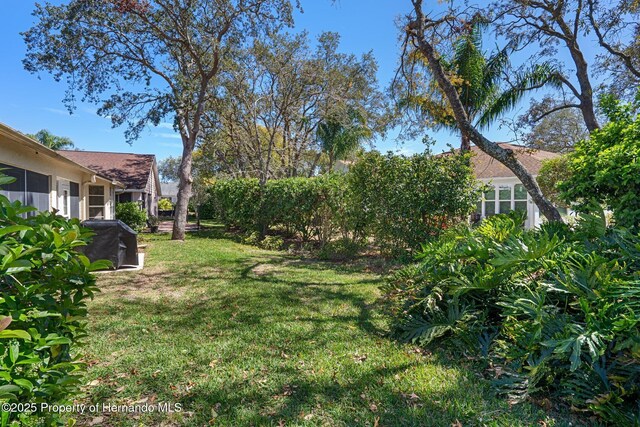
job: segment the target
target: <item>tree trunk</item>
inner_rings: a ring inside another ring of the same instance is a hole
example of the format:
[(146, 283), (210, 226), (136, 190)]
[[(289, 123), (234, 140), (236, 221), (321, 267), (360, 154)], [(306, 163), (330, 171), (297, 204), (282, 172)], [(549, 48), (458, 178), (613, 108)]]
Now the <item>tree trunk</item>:
[(192, 159), (193, 149), (195, 141), (191, 141), (192, 138), (188, 138), (184, 144), (179, 174), (180, 179), (176, 206), (172, 236), (172, 240), (184, 240), (186, 227), (188, 216), (188, 205), (191, 197), (193, 180), (191, 175), (192, 169)]
[(600, 128), (597, 119), (593, 99), (593, 91), (588, 72), (588, 65), (577, 43), (577, 39), (572, 42), (567, 41), (567, 45), (575, 65), (576, 65), (576, 75), (580, 89), (580, 93), (578, 97), (580, 101), (580, 108), (587, 128), (590, 133)]
[(451, 107), (458, 126), (463, 136), (475, 143), (478, 148), (509, 168), (523, 184), (543, 215), (550, 221), (563, 221), (557, 209), (542, 193), (536, 181), (532, 176), (517, 159), (512, 150), (505, 149), (484, 137), (470, 122), (459, 97), (456, 89), (446, 76), (434, 47), (426, 38), (425, 33), (426, 20), (422, 8), (422, 0), (413, 0), (416, 17), (407, 27), (408, 36), (416, 41), (417, 47), (427, 60), (430, 69), (439, 86), (445, 95)]
[(464, 153), (470, 151), (470, 144), (471, 142), (468, 136), (464, 134), (461, 137), (461, 142), (460, 151)]

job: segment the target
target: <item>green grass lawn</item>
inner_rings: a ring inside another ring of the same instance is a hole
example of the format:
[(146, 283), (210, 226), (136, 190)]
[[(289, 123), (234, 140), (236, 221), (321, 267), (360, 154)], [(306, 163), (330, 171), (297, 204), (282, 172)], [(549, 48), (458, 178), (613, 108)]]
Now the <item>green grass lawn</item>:
[(487, 382), (462, 362), (423, 352), (410, 345), (396, 343), (385, 335), (385, 322), (375, 303), (382, 278), (363, 269), (302, 259), (241, 245), (212, 232), (189, 236), (185, 242), (168, 241), (168, 236), (149, 237), (144, 271), (101, 275), (99, 281), (102, 292), (90, 305), (89, 336), (84, 352), (89, 368), (84, 403), (120, 405), (166, 402), (182, 404), (184, 411), (167, 414), (97, 414), (79, 419), (81, 424), (110, 425), (288, 425), (364, 426), (537, 425), (567, 425), (566, 421), (556, 420), (538, 407), (528, 404), (513, 406), (492, 394)]

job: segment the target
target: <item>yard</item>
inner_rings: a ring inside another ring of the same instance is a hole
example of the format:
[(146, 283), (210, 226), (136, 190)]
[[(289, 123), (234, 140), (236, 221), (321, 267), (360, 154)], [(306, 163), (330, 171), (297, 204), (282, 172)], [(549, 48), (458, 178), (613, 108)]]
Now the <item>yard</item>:
[(89, 337), (83, 351), (89, 366), (84, 403), (123, 405), (166, 402), (182, 404), (182, 412), (141, 414), (98, 413), (79, 417), (80, 424), (107, 425), (367, 425), (371, 426), (452, 425), (567, 425), (537, 406), (526, 404), (510, 407), (505, 399), (493, 396), (488, 383), (463, 361), (394, 342), (385, 335), (385, 322), (375, 303), (382, 278), (361, 266), (346, 266), (296, 258), (281, 252), (270, 252), (235, 243), (215, 230), (189, 236), (185, 242), (170, 241), (166, 235), (148, 238), (146, 266), (142, 272), (99, 276), (100, 295), (90, 304)]

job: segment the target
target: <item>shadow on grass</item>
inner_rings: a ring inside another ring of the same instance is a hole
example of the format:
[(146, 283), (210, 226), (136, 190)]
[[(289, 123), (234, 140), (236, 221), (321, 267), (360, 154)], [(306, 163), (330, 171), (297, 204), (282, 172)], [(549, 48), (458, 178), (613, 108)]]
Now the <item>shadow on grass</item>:
[[(409, 347), (388, 341), (373, 303), (380, 277), (342, 270), (339, 264), (298, 259), (290, 255), (256, 250), (208, 260), (194, 256), (192, 261), (176, 262), (173, 246), (166, 255), (173, 268), (156, 275), (153, 271), (114, 279), (105, 284), (104, 295), (92, 304), (91, 316), (100, 319), (92, 325), (92, 333), (106, 337), (113, 336), (126, 355), (93, 368), (101, 375), (109, 376), (118, 371), (139, 371), (129, 384), (133, 400), (149, 394), (157, 395), (158, 401), (179, 401), (194, 415), (182, 421), (189, 425), (205, 425), (215, 418), (215, 425), (277, 425), (283, 419), (287, 425), (329, 425), (432, 426), (451, 425), (459, 421), (467, 425), (527, 425), (541, 419), (529, 407), (515, 411), (493, 398), (486, 386), (471, 382), (454, 362), (434, 356), (407, 355)], [(416, 375), (428, 363), (437, 375), (452, 375), (419, 396), (410, 391), (420, 388), (419, 381), (430, 381), (429, 377), (411, 378), (400, 385), (400, 377)], [(123, 397), (117, 386), (101, 387), (88, 399), (110, 401)], [(204, 239), (220, 240), (220, 230), (207, 230)], [(370, 352), (370, 360), (358, 359), (360, 349)], [(105, 342), (107, 356), (114, 352), (108, 337)], [(189, 386), (188, 392), (179, 393), (174, 389)], [(150, 292), (144, 295), (144, 287), (150, 287)]]

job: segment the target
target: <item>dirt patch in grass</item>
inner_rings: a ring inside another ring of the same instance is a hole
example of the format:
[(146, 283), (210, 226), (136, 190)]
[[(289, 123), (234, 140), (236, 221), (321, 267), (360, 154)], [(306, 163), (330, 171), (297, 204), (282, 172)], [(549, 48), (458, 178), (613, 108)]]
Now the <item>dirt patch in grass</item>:
[(177, 287), (175, 279), (170, 279), (176, 274), (165, 267), (158, 266), (147, 268), (140, 272), (114, 276), (100, 282), (101, 296), (108, 298), (116, 296), (125, 299), (147, 299), (156, 300), (162, 298), (181, 299), (184, 295), (186, 290), (184, 286)]
[(255, 276), (260, 277), (265, 276), (274, 272), (278, 269), (278, 265), (268, 264), (263, 264), (261, 263), (252, 268), (251, 271)]

